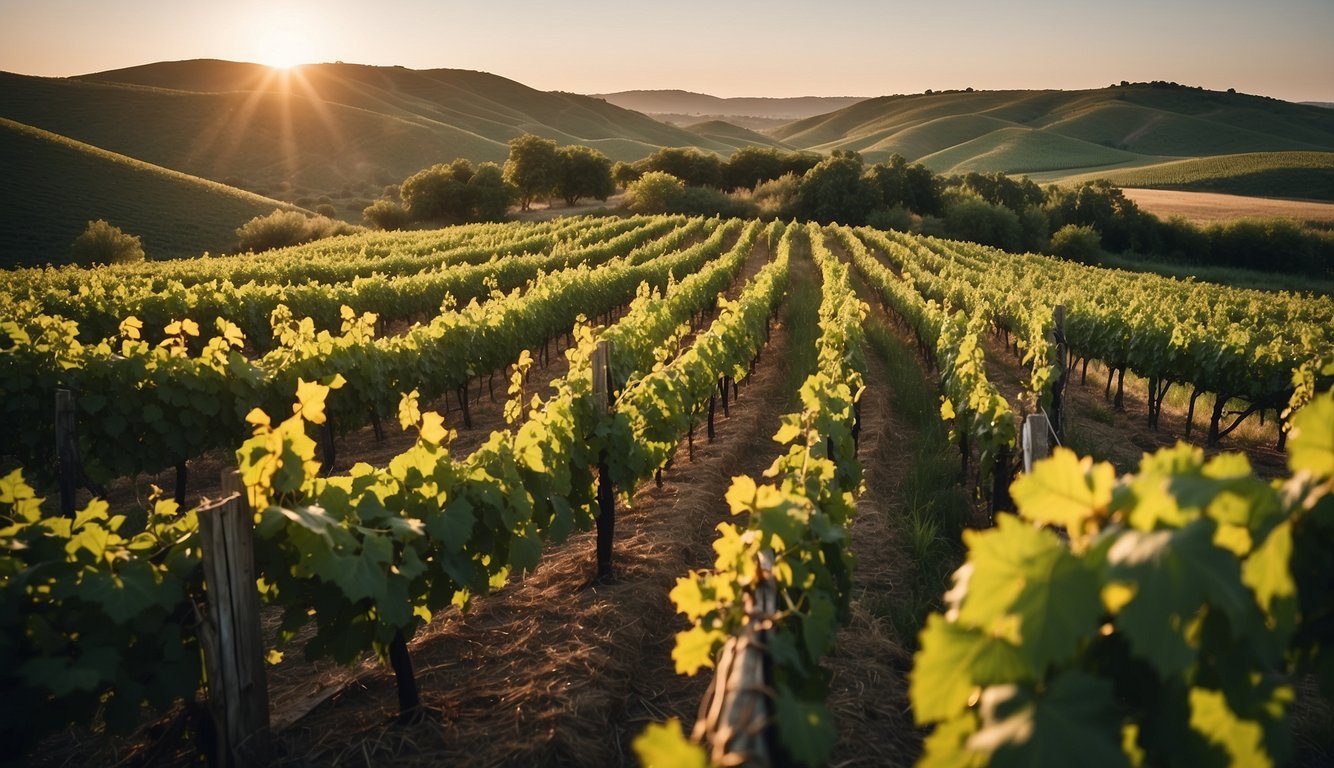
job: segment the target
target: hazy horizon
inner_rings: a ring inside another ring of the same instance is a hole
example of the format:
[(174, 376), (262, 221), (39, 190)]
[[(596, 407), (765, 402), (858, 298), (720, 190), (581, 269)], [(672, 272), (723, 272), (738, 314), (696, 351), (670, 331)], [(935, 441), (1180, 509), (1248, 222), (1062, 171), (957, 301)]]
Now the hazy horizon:
[(1234, 89), (1291, 101), (1334, 101), (1334, 4), (1323, 0), (1279, 0), (1262, 8), (1241, 0), (1160, 2), (1130, 0), (1117, 6), (1025, 0), (1000, 7), (982, 0), (957, 0), (927, 8), (912, 4), (831, 0), (814, 19), (806, 6), (787, 0), (722, 4), (683, 0), (667, 10), (605, 0), (573, 0), (558, 7), (528, 2), (469, 7), (414, 0), (387, 0), (374, 6), (344, 0), (265, 2), (254, 0), (203, 7), (149, 0), (90, 7), (74, 0), (23, 5), (0, 1), (0, 70), (38, 76), (70, 76), (164, 61), (209, 58), (279, 65), (341, 61), (382, 66), (467, 69), (494, 73), (542, 90), (603, 94), (629, 90), (685, 90), (722, 97), (873, 96), (968, 88), (979, 90), (1095, 89), (1119, 82), (1163, 80), (1215, 90)]

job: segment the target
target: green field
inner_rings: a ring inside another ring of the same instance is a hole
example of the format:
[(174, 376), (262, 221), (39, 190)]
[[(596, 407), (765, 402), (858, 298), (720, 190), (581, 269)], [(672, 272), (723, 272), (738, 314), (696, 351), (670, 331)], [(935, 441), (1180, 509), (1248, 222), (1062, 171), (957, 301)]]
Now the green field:
[(168, 258), (198, 255), (205, 251), (218, 252), (235, 246), (235, 229), (255, 216), (268, 214), (278, 207), (293, 208), (278, 201), (113, 153), (32, 127), (0, 118), (0, 156), (6, 157), (6, 179), (0, 199), (6, 214), (0, 218), (0, 265), (9, 266), (64, 262), (71, 244), (90, 220), (105, 219), (128, 233), (140, 235), (148, 258)]
[(1119, 186), (1126, 187), (1211, 192), (1251, 196), (1334, 201), (1334, 152), (1268, 152), (1229, 155), (1173, 161), (1131, 169), (1066, 176), (1055, 179), (1065, 183), (1075, 183), (1096, 178), (1104, 178)]
[[(1182, 87), (1138, 84), (1083, 91), (956, 91), (885, 97), (867, 100), (841, 110), (791, 123), (769, 133), (794, 147), (824, 152), (845, 148), (862, 152), (869, 160), (880, 161), (894, 152), (943, 173), (993, 172), (1045, 174), (1045, 179), (1191, 158), (1259, 153), (1288, 153), (1286, 163), (1296, 169), (1334, 148), (1334, 111), (1255, 96)], [(1309, 174), (1242, 181), (1243, 186), (1286, 197), (1312, 181)]]

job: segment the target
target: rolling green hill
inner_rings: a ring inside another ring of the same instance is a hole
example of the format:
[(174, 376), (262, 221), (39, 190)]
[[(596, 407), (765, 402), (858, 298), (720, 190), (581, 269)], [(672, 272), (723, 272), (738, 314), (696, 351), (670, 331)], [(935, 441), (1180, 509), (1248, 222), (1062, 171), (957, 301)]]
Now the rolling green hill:
[(1274, 152), (1228, 155), (1167, 162), (1148, 166), (1061, 178), (1064, 183), (1078, 182), (1095, 178), (1105, 178), (1118, 186), (1127, 187), (1211, 192), (1260, 197), (1283, 197), (1334, 202), (1334, 152)]
[(105, 219), (128, 233), (140, 235), (148, 258), (195, 256), (205, 251), (219, 252), (236, 245), (235, 229), (251, 218), (291, 205), (113, 153), (10, 120), (0, 119), (0, 157), (4, 157), (5, 181), (0, 197), (0, 267), (66, 262), (70, 246), (91, 219)]
[(836, 149), (858, 150), (870, 161), (881, 161), (894, 152), (943, 172), (998, 171), (1017, 173), (1061, 172), (1066, 175), (1104, 169), (1151, 165), (1177, 159), (1256, 153), (1291, 152), (1293, 164), (1301, 164), (1312, 152), (1334, 152), (1334, 111), (1254, 96), (1158, 83), (1125, 85), (1087, 91), (957, 91), (871, 99), (831, 113), (798, 121), (771, 132), (774, 137), (797, 148), (827, 152)]
[(791, 147), (759, 132), (721, 120), (710, 120), (686, 126), (685, 130), (709, 140), (721, 143), (729, 143), (741, 146), (751, 145), (765, 147), (770, 147), (786, 151), (791, 151)]
[(161, 63), (70, 78), (42, 78), (0, 73), (0, 116), (162, 166), (290, 200), (303, 193), (378, 194), (381, 187), (433, 163), (464, 156), (475, 161), (504, 161), (508, 140), (526, 132), (598, 148), (613, 159), (634, 160), (665, 146), (690, 146), (726, 154), (750, 142), (688, 132), (591, 97), (535, 90), (493, 74), (461, 70), (418, 70), (345, 64), (308, 65), (283, 72), (258, 65), (206, 60)]

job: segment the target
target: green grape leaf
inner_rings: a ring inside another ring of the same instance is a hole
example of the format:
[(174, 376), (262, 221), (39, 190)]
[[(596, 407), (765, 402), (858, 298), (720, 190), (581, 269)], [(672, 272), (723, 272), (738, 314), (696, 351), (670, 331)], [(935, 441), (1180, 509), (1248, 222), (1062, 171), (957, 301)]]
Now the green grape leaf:
[(690, 741), (685, 737), (679, 720), (671, 717), (666, 724), (651, 723), (633, 742), (633, 750), (643, 768), (710, 768), (710, 763), (703, 747)]
[(355, 602), (362, 599), (369, 599), (376, 602), (387, 601), (386, 583), (393, 545), (387, 537), (368, 535), (363, 542), (362, 551), (355, 555), (332, 555), (333, 566), (325, 573), (342, 591), (349, 601)]
[(982, 727), (967, 742), (968, 749), (993, 755), (990, 764), (999, 768), (1042, 766), (1062, 767), (1070, 765), (1073, 757), (1078, 756), (1078, 762), (1099, 766), (1130, 766), (1121, 748), (1121, 721), (1111, 683), (1074, 669), (1057, 676), (1040, 696), (1012, 711), (1006, 711), (1005, 701), (992, 703), (985, 700), (997, 692), (1003, 697), (1009, 692), (1002, 689), (989, 689), (984, 696)]
[(1329, 478), (1334, 475), (1334, 391), (1328, 391), (1316, 397), (1292, 417), (1288, 449), (1288, 464), (1291, 472), (1309, 471), (1319, 478)]
[[(1024, 655), (1034, 671), (1040, 673), (1049, 664), (1062, 661), (1073, 653), (1080, 640), (1096, 632), (1101, 609), (1097, 578), (1074, 557), (1051, 532), (1034, 528), (1011, 515), (1000, 515), (995, 529), (979, 533), (968, 531), (965, 536), (973, 569), (959, 615), (959, 622), (1009, 636)], [(1017, 618), (1017, 626), (1006, 626)]]
[(677, 673), (692, 676), (703, 668), (712, 668), (714, 664), (714, 652), (725, 640), (727, 634), (717, 629), (706, 629), (700, 626), (696, 626), (676, 634), (676, 642), (671, 654)]
[(175, 582), (160, 583), (155, 577), (152, 565), (145, 560), (134, 559), (124, 562), (114, 574), (98, 571), (90, 571), (86, 573), (81, 586), (81, 597), (90, 602), (97, 604), (102, 611), (117, 624), (126, 625), (150, 607), (171, 605), (180, 594)]
[(1285, 521), (1274, 528), (1260, 545), (1253, 550), (1242, 566), (1242, 579), (1254, 593), (1260, 606), (1279, 621), (1286, 631), (1290, 631), (1296, 619), (1295, 615), (1297, 588), (1291, 569), (1293, 550), (1292, 525), (1290, 521)]
[(1264, 733), (1261, 723), (1237, 717), (1228, 706), (1222, 692), (1192, 687), (1189, 694), (1190, 710), (1190, 728), (1204, 736), (1207, 741), (1226, 752), (1229, 765), (1246, 766), (1274, 765), (1265, 746)]
[(1111, 503), (1115, 479), (1115, 467), (1106, 462), (1094, 464), (1091, 458), (1080, 459), (1073, 451), (1063, 447), (1057, 447), (1050, 458), (1037, 462), (1031, 473), (1022, 476), (1011, 486), (1011, 494), (1020, 514), (1027, 520), (1063, 526), (1074, 536), (1082, 530), (1085, 521), (1106, 511)]
[(988, 636), (981, 631), (950, 622), (939, 614), (931, 614), (921, 635), (919, 651), (915, 654), (909, 689), (915, 720), (918, 725), (949, 720), (964, 708), (978, 686), (1015, 681), (1031, 677), (1032, 671), (1020, 650), (1004, 640)]
[(828, 760), (837, 739), (837, 734), (830, 711), (823, 702), (810, 702), (798, 698), (784, 686), (780, 686), (778, 693), (774, 701), (776, 726), (781, 743), (797, 762), (811, 766), (822, 765)]
[(963, 711), (955, 718), (937, 725), (930, 735), (924, 740), (922, 756), (917, 764), (921, 768), (982, 768), (987, 765), (989, 755), (982, 752), (968, 751), (967, 746), (968, 739), (974, 734), (979, 726), (976, 715), (972, 709)]
[(1124, 631), (1137, 655), (1149, 662), (1165, 677), (1187, 670), (1195, 661), (1198, 643), (1190, 631), (1191, 624), (1206, 602), (1223, 611), (1235, 626), (1243, 626), (1247, 619), (1258, 621), (1253, 600), (1241, 581), (1240, 565), (1234, 554), (1215, 545), (1213, 539), (1217, 527), (1213, 519), (1201, 518), (1178, 530), (1166, 530), (1149, 533), (1131, 530), (1123, 533), (1107, 552), (1108, 580), (1134, 584), (1135, 595), (1121, 610), (1115, 620), (1118, 629)]

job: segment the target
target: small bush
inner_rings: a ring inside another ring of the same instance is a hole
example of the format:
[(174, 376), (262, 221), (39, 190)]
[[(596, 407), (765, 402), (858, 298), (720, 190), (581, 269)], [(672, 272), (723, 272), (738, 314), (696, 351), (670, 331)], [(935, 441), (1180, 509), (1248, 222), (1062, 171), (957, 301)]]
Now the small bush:
[(362, 211), (363, 219), (368, 226), (382, 230), (397, 230), (406, 229), (411, 222), (411, 214), (403, 205), (395, 201), (387, 199), (381, 199), (373, 202)]
[(650, 171), (645, 173), (636, 181), (630, 184), (626, 192), (626, 205), (633, 213), (654, 214), (673, 212), (683, 201), (685, 194), (685, 184), (678, 178), (668, 173), (660, 171)]
[(74, 263), (87, 266), (98, 264), (125, 263), (144, 261), (145, 256), (140, 237), (128, 234), (104, 220), (89, 221), (86, 228), (74, 241), (71, 247), (71, 258)]
[(267, 216), (258, 216), (250, 220), (236, 230), (240, 250), (255, 252), (294, 245), (328, 237), (359, 232), (362, 228), (323, 216), (309, 217), (297, 211), (276, 210)]
[(1067, 224), (1052, 234), (1050, 241), (1050, 252), (1061, 258), (1089, 264), (1098, 263), (1101, 252), (1101, 236), (1092, 226)]
[(330, 203), (322, 203), (315, 208), (316, 214), (332, 219), (337, 218), (337, 210), (335, 206)]

